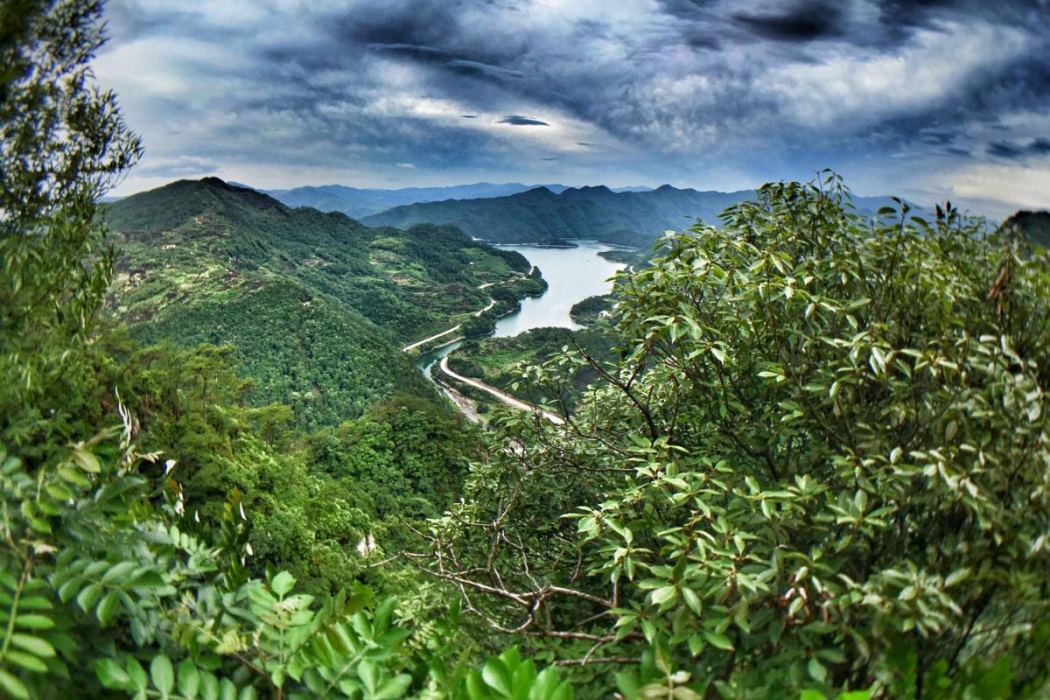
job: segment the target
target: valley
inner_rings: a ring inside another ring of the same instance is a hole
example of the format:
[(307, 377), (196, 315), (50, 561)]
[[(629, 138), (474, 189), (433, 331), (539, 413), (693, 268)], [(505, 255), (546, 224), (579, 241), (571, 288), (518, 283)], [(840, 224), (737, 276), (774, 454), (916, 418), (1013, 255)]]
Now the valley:
[(1046, 2), (539, 2), (174, 3), (92, 0), (0, 2), (0, 698), (216, 700), (1046, 700), (1050, 695), (1050, 228), (1048, 199)]
[[(128, 325), (132, 336), (144, 342), (168, 341), (188, 348), (201, 343), (232, 344), (234, 361), (253, 382), (248, 399), (257, 406), (277, 402), (290, 404), (296, 421), (306, 426), (334, 425), (362, 414), (375, 400), (403, 393), (429, 397), (432, 393), (400, 349), (461, 324), (484, 325), (485, 319), (473, 315), (479, 309), (505, 313), (526, 295), (542, 292), (545, 283), (522, 255), (476, 242), (449, 227), (420, 226), (408, 231), (368, 228), (342, 215), (288, 207), (265, 195), (213, 179), (180, 182), (109, 205), (107, 218), (121, 252), (108, 302), (116, 317)], [(501, 306), (490, 305), (494, 292), (478, 288), (490, 283), (498, 285)]]
[[(612, 290), (612, 277), (625, 267), (624, 263), (608, 261), (602, 254), (616, 249), (590, 241), (572, 241), (572, 247), (545, 247), (525, 245), (502, 245), (497, 247), (525, 256), (534, 267), (543, 271), (547, 289), (542, 295), (525, 297), (518, 309), (497, 319), (491, 334), (492, 338), (536, 337), (527, 334), (531, 330), (544, 328), (569, 330), (582, 328), (572, 317), (571, 310), (575, 304), (594, 295), (606, 294)], [(445, 391), (454, 390), (457, 383), (479, 401), (474, 401), (460, 394), (448, 397), (470, 418), (477, 420), (476, 406), (478, 402), (488, 411), (501, 403), (517, 409), (533, 410), (533, 406), (509, 395), (506, 381), (501, 383), (503, 388), (492, 387), (475, 377), (465, 377), (449, 369), (449, 363), (456, 360), (450, 355), (464, 344), (460, 324), (433, 336), (415, 342), (402, 349), (408, 352), (436, 344), (416, 359), (416, 365), (425, 377), (434, 381)], [(493, 300), (474, 316), (488, 313), (497, 303)], [(505, 362), (504, 371), (510, 371), (517, 361)], [(479, 287), (487, 290), (500, 283), (489, 282)], [(620, 254), (634, 254), (638, 251), (619, 249)], [(482, 339), (467, 341), (474, 349)], [(546, 412), (549, 420), (558, 417)]]

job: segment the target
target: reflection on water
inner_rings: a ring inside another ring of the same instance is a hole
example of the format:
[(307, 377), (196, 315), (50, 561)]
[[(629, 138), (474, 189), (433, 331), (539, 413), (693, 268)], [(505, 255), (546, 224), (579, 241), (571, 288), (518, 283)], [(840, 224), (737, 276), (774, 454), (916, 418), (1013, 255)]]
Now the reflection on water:
[(608, 293), (612, 287), (610, 279), (615, 272), (624, 268), (623, 264), (608, 261), (596, 254), (614, 247), (591, 241), (576, 241), (578, 248), (548, 248), (526, 245), (501, 245), (497, 247), (519, 252), (540, 269), (549, 286), (548, 291), (541, 297), (523, 299), (519, 312), (499, 320), (496, 326), (495, 337), (509, 337), (537, 327), (566, 327), (572, 329), (580, 328), (571, 319), (569, 312), (573, 305), (588, 297)]
[[(509, 337), (538, 327), (565, 327), (576, 330), (580, 327), (571, 320), (570, 311), (573, 305), (588, 297), (608, 293), (612, 288), (611, 277), (619, 270), (625, 268), (623, 264), (611, 262), (596, 254), (614, 247), (591, 241), (577, 241), (577, 248), (548, 248), (529, 245), (499, 245), (501, 249), (518, 251), (540, 270), (549, 287), (541, 297), (522, 299), (520, 311), (497, 321), (494, 337)], [(417, 357), (414, 364), (430, 379), (430, 367), (460, 346), (461, 340), (432, 350)]]
[(460, 340), (436, 348), (417, 357), (415, 361), (416, 365), (428, 379), (432, 379), (430, 370), (433, 365), (460, 346), (464, 342)]

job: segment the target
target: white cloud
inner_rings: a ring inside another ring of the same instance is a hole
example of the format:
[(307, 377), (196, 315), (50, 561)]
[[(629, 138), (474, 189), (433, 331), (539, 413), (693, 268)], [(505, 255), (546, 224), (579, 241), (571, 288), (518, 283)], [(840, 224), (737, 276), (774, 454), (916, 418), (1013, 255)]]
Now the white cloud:
[(1031, 164), (1013, 164), (979, 163), (968, 166), (956, 171), (942, 173), (934, 177), (934, 182), (961, 197), (977, 199), (993, 199), (1016, 208), (1039, 209), (1050, 209), (1050, 158), (1043, 158), (1040, 162)]
[(946, 23), (938, 29), (924, 29), (916, 33), (911, 44), (894, 53), (881, 53), (873, 50), (863, 57), (846, 52), (815, 65), (796, 63), (775, 69), (760, 78), (756, 88), (776, 96), (784, 104), (784, 112), (797, 123), (807, 125), (843, 124), (844, 119), (852, 126), (874, 123), (886, 117), (916, 109), (928, 109), (958, 98), (958, 88), (979, 71), (997, 67), (1026, 54), (1032, 47), (1031, 37), (1019, 28), (976, 22), (970, 24)]

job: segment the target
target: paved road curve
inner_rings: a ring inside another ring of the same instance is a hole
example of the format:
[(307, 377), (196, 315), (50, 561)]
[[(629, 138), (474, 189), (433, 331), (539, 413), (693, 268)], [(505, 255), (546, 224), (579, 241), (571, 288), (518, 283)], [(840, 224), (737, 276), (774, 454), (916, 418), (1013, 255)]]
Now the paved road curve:
[(511, 407), (521, 410), (538, 413), (544, 418), (554, 424), (560, 425), (565, 422), (560, 416), (518, 399), (478, 380), (460, 375), (452, 371), (448, 365), (448, 356), (442, 358), (439, 366), (443, 373), (455, 379), (492, 395)]

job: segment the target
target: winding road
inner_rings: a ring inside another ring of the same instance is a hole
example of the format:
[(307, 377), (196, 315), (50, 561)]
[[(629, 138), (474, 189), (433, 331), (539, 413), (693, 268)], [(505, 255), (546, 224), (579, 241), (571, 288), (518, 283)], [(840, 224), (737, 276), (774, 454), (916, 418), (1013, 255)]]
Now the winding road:
[(560, 425), (565, 422), (560, 416), (518, 399), (481, 381), (458, 374), (451, 370), (448, 365), (448, 356), (441, 358), (439, 366), (442, 372), (450, 377), (475, 388), (490, 394), (513, 408), (538, 414), (555, 425)]
[[(409, 352), (432, 341), (455, 332), (462, 328), (462, 324), (459, 324), (446, 330), (408, 345), (402, 348), (402, 352)], [(479, 318), (486, 312), (492, 309), (497, 303), (495, 299), (490, 296), (488, 305), (472, 314), (475, 318)], [(497, 284), (497, 282), (492, 282), (480, 285), (476, 288), (482, 290)]]
[[(538, 414), (555, 425), (560, 425), (565, 422), (560, 416), (518, 399), (481, 381), (457, 374), (448, 367), (448, 356), (441, 358), (439, 366), (442, 372), (449, 377), (487, 393), (493, 396), (512, 408)], [(441, 386), (442, 390), (465, 415), (472, 421), (480, 420), (476, 413), (470, 405), (469, 400), (458, 393), (450, 391), (450, 387)], [(402, 350), (406, 353), (426, 344), (454, 333), (462, 328), (462, 324), (457, 324), (449, 329), (405, 346)], [(477, 318), (493, 308), (498, 302), (490, 296), (489, 304), (472, 315)], [(495, 281), (478, 286), (478, 290), (482, 290), (497, 284)], [(528, 274), (536, 270), (534, 265)]]
[[(402, 348), (403, 352), (408, 352), (420, 346), (459, 330), (462, 326), (462, 323), (439, 333), (411, 344)], [(481, 312), (475, 315), (479, 316)]]

